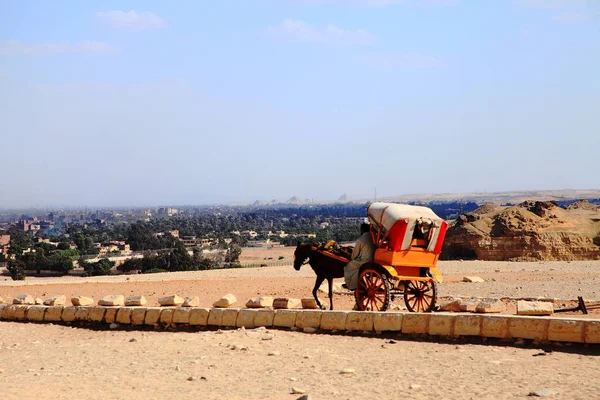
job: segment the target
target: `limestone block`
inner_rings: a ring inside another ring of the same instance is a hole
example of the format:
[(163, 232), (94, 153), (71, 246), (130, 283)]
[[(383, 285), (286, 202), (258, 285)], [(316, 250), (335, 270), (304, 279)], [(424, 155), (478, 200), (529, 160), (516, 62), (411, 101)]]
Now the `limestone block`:
[(125, 300), (125, 306), (143, 306), (147, 304), (147, 300), (146, 300), (145, 296), (141, 295), (139, 296), (128, 296)]
[(273, 308), (276, 309), (290, 309), (299, 308), (301, 305), (301, 301), (300, 299), (292, 298), (276, 298), (273, 302)]
[[(297, 314), (301, 312), (297, 310), (278, 310), (274, 312), (275, 314), (273, 320), (273, 326), (278, 327), (294, 327), (296, 322)], [(259, 317), (258, 314), (255, 320), (255, 326), (263, 326), (258, 324)]]
[(66, 300), (66, 296), (64, 295), (57, 295), (45, 300), (43, 304), (49, 306), (61, 306), (65, 305)]
[(276, 314), (275, 310), (265, 309), (259, 309), (255, 317), (254, 322), (255, 327), (270, 327), (274, 325), (274, 318)]
[(158, 299), (158, 303), (162, 306), (178, 306), (183, 304), (184, 300), (184, 299), (177, 295), (172, 295), (170, 296), (162, 297)]
[(159, 321), (162, 309), (157, 307), (150, 307), (146, 309), (146, 313), (144, 321), (145, 326), (146, 325), (157, 325)]
[(550, 319), (548, 327), (548, 340), (555, 341), (563, 341), (580, 343), (584, 341), (584, 320), (578, 320), (574, 319), (570, 320), (566, 319)]
[(296, 318), (296, 327), (301, 329), (306, 328), (320, 328), (321, 320), (323, 312), (321, 311), (299, 311)]
[(476, 312), (481, 313), (498, 313), (503, 312), (507, 309), (505, 305), (500, 299), (487, 299), (480, 302), (476, 307)]
[(453, 298), (443, 302), (439, 305), (439, 309), (443, 311), (457, 312), (461, 311), (460, 309), (460, 305), (462, 301), (462, 299), (458, 298)]
[(486, 337), (501, 338), (505, 338), (509, 337), (508, 324), (509, 317), (491, 316), (484, 316), (482, 320), (481, 331), (481, 336)]
[(592, 321), (585, 321), (585, 332), (584, 337), (585, 343), (591, 343), (600, 344), (600, 320), (594, 320)]
[(16, 307), (15, 305), (8, 305), (3, 307), (2, 319), (7, 320), (13, 320), (15, 319), (15, 315)]
[(41, 305), (43, 304), (43, 300), (40, 298), (35, 298), (34, 302), (36, 306), (37, 305)]
[(122, 324), (131, 324), (131, 315), (134, 308), (132, 307), (120, 307), (118, 310), (116, 318), (116, 322)]
[(47, 307), (39, 305), (35, 305), (37, 306), (33, 306), (28, 310), (27, 315), (27, 319), (30, 321), (43, 321), (44, 319), (44, 314), (47, 308)]
[(133, 310), (131, 314), (131, 324), (136, 325), (142, 325), (145, 323), (146, 309), (147, 308), (143, 308), (135, 307), (137, 308), (133, 308)]
[(432, 314), (426, 313), (408, 313), (403, 315), (402, 322), (402, 334), (424, 334), (428, 333), (429, 329), (429, 320)]
[(455, 319), (454, 328), (454, 336), (480, 336), (481, 332), (482, 316), (480, 315), (457, 315)]
[(170, 308), (169, 308), (161, 310), (160, 318), (159, 320), (161, 324), (166, 325), (170, 325), (173, 323), (173, 319), (174, 309)]
[(116, 321), (116, 317), (118, 310), (118, 308), (114, 308), (111, 307), (107, 308), (106, 308), (104, 316), (104, 322), (109, 323), (107, 324), (113, 323)]
[(348, 312), (344, 311), (323, 311), (320, 324), (320, 329), (325, 330), (345, 330), (346, 320)]
[(458, 307), (459, 311), (474, 312), (476, 311), (477, 306), (480, 302), (480, 300), (476, 299), (470, 299), (468, 300), (464, 300), (460, 302)]
[(208, 325), (215, 326), (221, 326), (222, 324), (224, 308), (211, 308), (210, 311), (207, 322)]
[(222, 308), (226, 308), (230, 307), (237, 301), (236, 297), (232, 294), (227, 294), (213, 304), (213, 307)]
[(0, 320), (4, 319), (3, 318), (3, 312), (4, 308), (8, 305), (4, 304), (0, 304)]
[(15, 319), (16, 320), (26, 320), (28, 311), (31, 306), (32, 305), (16, 305), (15, 314), (14, 313)]
[(90, 307), (89, 311), (88, 318), (90, 321), (99, 322), (103, 320), (104, 319), (105, 311), (106, 310), (104, 307), (96, 306), (94, 307)]
[(192, 311), (188, 308), (178, 307), (174, 310), (173, 314), (173, 318), (172, 322), (178, 324), (189, 324), (190, 316), (190, 311)]
[(304, 298), (302, 299), (301, 300), (301, 304), (303, 309), (319, 309), (315, 299), (313, 298)]
[(77, 311), (77, 307), (73, 306), (68, 306), (63, 308), (63, 311), (61, 316), (61, 320), (64, 322), (71, 322), (75, 320), (75, 316)]
[(257, 314), (257, 310), (253, 309), (241, 309), (237, 315), (236, 326), (238, 327), (253, 328), (255, 327), (254, 320)]
[(552, 315), (554, 311), (553, 304), (550, 302), (544, 302), (522, 301), (517, 301), (517, 315)]
[(98, 301), (98, 305), (105, 306), (124, 306), (124, 296), (122, 295), (110, 295), (104, 297)]
[(33, 296), (25, 294), (23, 294), (16, 296), (13, 300), (13, 304), (18, 305), (33, 305), (35, 304), (35, 300)]
[(346, 330), (368, 331), (372, 331), (374, 327), (374, 317), (373, 313), (369, 312), (363, 312), (355, 311), (353, 312), (349, 312), (346, 319)]
[(455, 318), (460, 318), (453, 314), (431, 314), (430, 316), (428, 333), (431, 335), (450, 336), (454, 335), (454, 324)]
[(404, 314), (399, 312), (373, 312), (373, 327), (375, 331), (401, 331), (402, 322)]
[(229, 308), (231, 309), (225, 309), (223, 312), (222, 325), (224, 326), (231, 327), (235, 327), (236, 325), (239, 309)]
[(273, 297), (269, 296), (259, 296), (249, 300), (246, 304), (247, 309), (248, 308), (263, 308), (272, 307), (273, 305)]
[(50, 306), (46, 311), (44, 317), (44, 321), (55, 322), (61, 321), (61, 318), (64, 307), (62, 306)]
[(71, 302), (73, 306), (89, 306), (94, 304), (94, 300), (92, 298), (83, 296), (79, 296), (71, 298)]
[(184, 307), (196, 307), (200, 305), (200, 298), (197, 296), (193, 296), (189, 297), (186, 297), (182, 305)]
[(481, 283), (485, 282), (484, 279), (481, 278), (476, 276), (464, 276), (462, 280), (463, 282), (476, 283)]
[(78, 321), (84, 321), (89, 319), (89, 315), (90, 307), (78, 307), (75, 314), (75, 320)]
[(189, 323), (191, 325), (195, 325), (206, 326), (208, 323), (208, 319), (210, 311), (208, 308), (192, 308), (190, 312)]
[(523, 317), (512, 316), (508, 322), (508, 332), (510, 337), (515, 338), (531, 339), (543, 341), (547, 339), (547, 329), (549, 321), (547, 318)]
[(2, 298), (4, 297), (0, 296), (0, 305), (4, 304), (7, 302)]

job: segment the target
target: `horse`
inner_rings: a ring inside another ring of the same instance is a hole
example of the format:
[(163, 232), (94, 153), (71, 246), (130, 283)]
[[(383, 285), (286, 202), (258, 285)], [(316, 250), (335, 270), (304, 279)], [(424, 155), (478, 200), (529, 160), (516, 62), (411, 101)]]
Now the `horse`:
[(314, 271), (316, 275), (315, 285), (312, 292), (317, 304), (320, 309), (324, 310), (327, 308), (321, 304), (316, 293), (318, 289), (325, 279), (327, 279), (330, 304), (330, 310), (333, 310), (333, 306), (332, 297), (333, 297), (332, 288), (334, 278), (344, 278), (344, 268), (346, 263), (340, 260), (324, 255), (317, 250), (318, 244), (299, 243), (294, 253), (294, 269), (299, 271), (301, 266), (308, 263)]

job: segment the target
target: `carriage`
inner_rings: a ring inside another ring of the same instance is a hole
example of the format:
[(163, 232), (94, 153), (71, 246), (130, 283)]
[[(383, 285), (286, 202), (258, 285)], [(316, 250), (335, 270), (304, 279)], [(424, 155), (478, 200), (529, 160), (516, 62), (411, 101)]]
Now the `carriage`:
[(429, 208), (421, 206), (376, 202), (368, 207), (367, 213), (371, 228), (370, 232), (376, 248), (373, 261), (362, 265), (359, 271), (358, 285), (355, 294), (359, 310), (385, 311), (396, 295), (403, 295), (406, 306), (411, 312), (431, 312), (435, 306), (436, 296), (436, 282), (442, 282), (443, 278), (436, 267), (440, 254), (448, 225)]

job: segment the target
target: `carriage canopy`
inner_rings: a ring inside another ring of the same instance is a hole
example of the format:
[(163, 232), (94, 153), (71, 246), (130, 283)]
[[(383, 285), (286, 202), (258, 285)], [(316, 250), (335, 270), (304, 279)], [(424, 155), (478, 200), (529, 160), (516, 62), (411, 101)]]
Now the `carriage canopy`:
[(393, 203), (375, 202), (369, 206), (367, 212), (369, 220), (373, 228), (372, 233), (375, 244), (379, 247), (386, 247), (393, 251), (408, 250), (414, 238), (425, 240), (426, 250), (440, 254), (447, 227), (447, 223), (439, 217), (428, 207)]

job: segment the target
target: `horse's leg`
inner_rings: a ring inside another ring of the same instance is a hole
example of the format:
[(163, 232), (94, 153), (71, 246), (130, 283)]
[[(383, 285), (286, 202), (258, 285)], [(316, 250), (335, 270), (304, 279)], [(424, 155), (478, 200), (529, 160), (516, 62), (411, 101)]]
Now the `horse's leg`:
[(333, 300), (332, 302), (333, 293), (332, 289), (333, 285), (333, 278), (329, 277), (328, 279), (327, 277), (328, 282), (328, 286), (330, 305), (330, 310), (333, 310)]
[(315, 282), (315, 285), (312, 292), (313, 296), (314, 297), (319, 308), (323, 310), (325, 308), (320, 302), (317, 295), (317, 291), (318, 289), (325, 279), (325, 276), (321, 275), (317, 275), (317, 278)]

